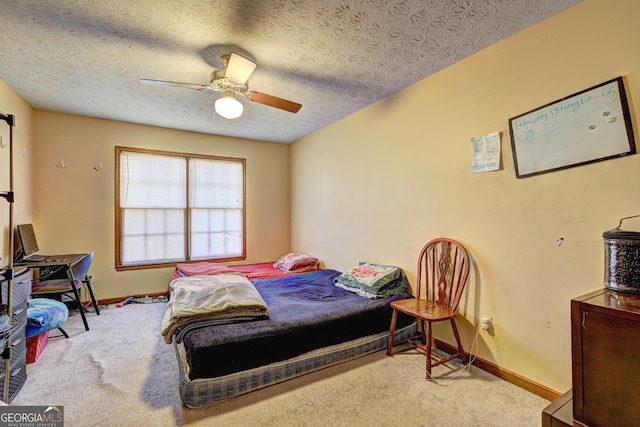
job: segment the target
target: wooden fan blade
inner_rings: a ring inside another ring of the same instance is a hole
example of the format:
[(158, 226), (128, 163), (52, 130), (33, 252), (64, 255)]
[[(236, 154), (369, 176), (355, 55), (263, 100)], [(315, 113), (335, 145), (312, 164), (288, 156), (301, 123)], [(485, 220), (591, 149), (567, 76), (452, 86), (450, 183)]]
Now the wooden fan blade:
[(140, 79), (140, 84), (151, 85), (169, 87), (179, 87), (193, 89), (198, 90), (207, 89), (208, 85), (197, 84), (168, 81), (155, 80), (147, 79)]
[(233, 53), (230, 56), (225, 73), (225, 77), (232, 82), (241, 85), (245, 83), (256, 67), (255, 63), (237, 54)]
[(248, 92), (247, 97), (252, 101), (273, 107), (288, 111), (294, 113), (298, 112), (302, 106), (301, 104), (297, 103), (273, 96), (262, 93), (256, 92)]

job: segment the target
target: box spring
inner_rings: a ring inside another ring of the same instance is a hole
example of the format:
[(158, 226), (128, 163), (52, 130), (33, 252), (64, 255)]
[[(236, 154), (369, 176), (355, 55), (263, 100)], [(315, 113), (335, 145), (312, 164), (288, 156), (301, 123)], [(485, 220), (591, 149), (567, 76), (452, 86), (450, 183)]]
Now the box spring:
[[(387, 331), (308, 352), (297, 357), (244, 371), (230, 374), (215, 378), (207, 378), (189, 379), (188, 366), (184, 357), (184, 350), (181, 343), (173, 343), (179, 369), (180, 383), (179, 390), (182, 401), (188, 408), (198, 408), (264, 388), (325, 368), (352, 360), (381, 350), (386, 349), (389, 335)], [(409, 337), (416, 334), (416, 323), (411, 324), (396, 330), (394, 341)]]

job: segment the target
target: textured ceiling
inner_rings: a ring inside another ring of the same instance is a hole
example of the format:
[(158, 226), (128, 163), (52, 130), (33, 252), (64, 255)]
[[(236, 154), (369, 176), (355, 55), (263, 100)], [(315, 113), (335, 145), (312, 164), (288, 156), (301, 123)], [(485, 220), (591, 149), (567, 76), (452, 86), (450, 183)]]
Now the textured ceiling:
[[(0, 78), (36, 109), (200, 132), (275, 142), (290, 143), (426, 77), (490, 45), (579, 2), (575, 0), (183, 0), (2, 0), (0, 11)], [(140, 78), (207, 84), (211, 70), (223, 67), (221, 55), (232, 52), (246, 56), (258, 65), (248, 82), (250, 89), (304, 104), (299, 113), (294, 114), (239, 98), (246, 108), (242, 117), (230, 121), (211, 114), (220, 92), (140, 85)]]

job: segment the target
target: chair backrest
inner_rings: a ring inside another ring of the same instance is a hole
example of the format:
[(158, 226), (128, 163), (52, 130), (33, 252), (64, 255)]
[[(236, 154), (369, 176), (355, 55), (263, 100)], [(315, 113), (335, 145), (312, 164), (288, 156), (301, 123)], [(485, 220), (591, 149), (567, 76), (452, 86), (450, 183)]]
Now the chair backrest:
[(94, 252), (91, 252), (80, 261), (74, 265), (71, 269), (74, 277), (77, 281), (84, 281), (86, 278), (92, 262), (94, 256)]
[(418, 260), (417, 283), (416, 298), (430, 300), (457, 310), (460, 299), (464, 291), (469, 274), (470, 265), (468, 252), (463, 245), (454, 240), (446, 238), (436, 238), (427, 243), (421, 251)]

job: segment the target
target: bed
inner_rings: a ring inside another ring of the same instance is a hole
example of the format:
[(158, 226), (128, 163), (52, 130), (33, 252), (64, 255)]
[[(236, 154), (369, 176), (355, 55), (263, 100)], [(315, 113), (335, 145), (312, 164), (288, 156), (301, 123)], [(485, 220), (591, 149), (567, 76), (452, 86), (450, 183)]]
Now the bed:
[[(240, 276), (247, 278), (268, 310), (266, 316), (259, 304), (255, 317), (247, 314), (243, 308), (242, 315), (212, 319), (207, 317), (177, 325), (165, 339), (173, 345), (179, 369), (181, 399), (187, 407), (196, 408), (205, 406), (384, 349), (387, 344), (391, 312), (389, 304), (393, 300), (412, 297), (405, 292), (394, 291), (392, 296), (381, 298), (366, 298), (335, 283), (348, 275), (335, 270), (312, 268), (305, 271), (283, 271), (268, 263), (229, 267), (212, 264), (214, 268), (191, 268), (193, 280), (224, 282), (231, 281), (234, 286), (247, 286)], [(400, 317), (395, 339), (399, 340), (415, 334), (415, 323), (411, 317)], [(406, 279), (402, 273), (402, 289), (406, 290)], [(184, 279), (184, 270), (177, 275)]]

